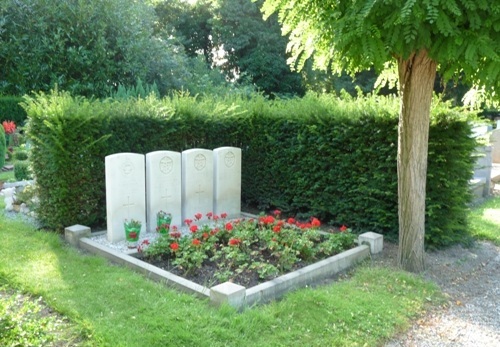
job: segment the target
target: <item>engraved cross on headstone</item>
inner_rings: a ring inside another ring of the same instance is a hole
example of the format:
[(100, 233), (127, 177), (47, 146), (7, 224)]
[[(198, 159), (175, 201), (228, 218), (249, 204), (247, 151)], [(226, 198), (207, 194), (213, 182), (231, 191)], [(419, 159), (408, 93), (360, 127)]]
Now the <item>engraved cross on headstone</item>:
[(161, 197), (162, 200), (165, 200), (165, 202), (169, 202), (167, 201), (172, 198), (172, 196), (168, 194), (168, 188), (165, 188), (164, 190), (165, 192)]
[(198, 190), (194, 193), (197, 194), (198, 198), (198, 204), (202, 205), (201, 204), (201, 193), (202, 195), (205, 191), (201, 189), (201, 185), (200, 183)]
[(127, 207), (127, 218), (130, 218), (130, 206), (134, 206), (135, 204), (136, 203), (131, 203), (130, 200), (130, 196), (127, 196), (127, 203), (122, 205), (125, 207)]

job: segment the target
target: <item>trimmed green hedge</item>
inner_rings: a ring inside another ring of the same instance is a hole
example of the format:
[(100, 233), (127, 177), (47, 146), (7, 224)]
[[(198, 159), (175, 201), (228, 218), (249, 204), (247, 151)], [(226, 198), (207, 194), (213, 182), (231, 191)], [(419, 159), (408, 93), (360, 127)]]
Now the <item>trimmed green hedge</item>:
[(11, 96), (0, 96), (0, 123), (6, 120), (14, 121), (17, 126), (21, 126), (25, 123), (27, 116), (26, 111), (19, 105), (23, 101), (23, 97)]
[[(211, 149), (223, 146), (241, 146), (243, 155), (242, 196), (244, 204), (263, 210), (278, 208), (288, 215), (305, 218), (313, 215), (333, 225), (345, 224), (355, 229), (380, 232), (390, 237), (397, 237), (398, 230), (396, 157), (397, 145), (398, 99), (374, 97), (355, 99), (308, 95), (302, 99), (268, 101), (264, 98), (213, 100), (181, 96), (159, 100), (153, 97), (119, 102), (110, 100), (103, 101), (74, 98), (65, 93), (28, 97), (24, 105), (29, 116), (27, 133), (33, 144), (31, 154), (33, 169), (39, 188), (40, 206), (39, 215), (43, 224), (59, 230), (76, 223), (93, 226), (104, 226), (105, 219), (104, 156), (120, 152), (146, 153), (157, 150), (182, 151), (194, 147)], [(430, 133), (427, 205), (427, 243), (440, 246), (456, 241), (466, 230), (465, 217), (466, 205), (471, 199), (467, 182), (472, 177), (474, 140), (469, 137), (470, 131), (467, 116), (442, 106), (434, 109)]]

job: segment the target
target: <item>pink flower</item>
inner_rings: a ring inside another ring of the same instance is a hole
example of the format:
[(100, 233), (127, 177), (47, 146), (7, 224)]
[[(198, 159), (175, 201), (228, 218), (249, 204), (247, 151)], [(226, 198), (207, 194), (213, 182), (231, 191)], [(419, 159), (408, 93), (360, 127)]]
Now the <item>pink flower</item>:
[(195, 215), (195, 219), (198, 220), (199, 220), (203, 217), (201, 213), (196, 213)]
[(214, 213), (210, 212), (206, 214), (207, 218), (210, 220), (212, 218), (213, 214)]
[(223, 219), (227, 218), (227, 213), (221, 213), (221, 218)]
[(274, 210), (273, 213), (277, 218), (281, 213), (281, 211), (277, 209), (278, 210)]
[(190, 226), (193, 221), (194, 220), (189, 219), (185, 219), (184, 222), (186, 225)]

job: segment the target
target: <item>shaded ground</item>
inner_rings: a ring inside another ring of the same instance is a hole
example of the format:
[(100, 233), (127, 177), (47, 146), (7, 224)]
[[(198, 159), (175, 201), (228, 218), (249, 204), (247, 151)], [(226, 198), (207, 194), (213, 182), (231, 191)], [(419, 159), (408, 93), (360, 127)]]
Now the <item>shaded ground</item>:
[[(500, 248), (487, 242), (477, 242), (473, 248), (466, 248), (457, 245), (447, 249), (426, 253), (426, 269), (424, 277), (438, 284), (449, 300), (447, 304), (430, 312), (419, 320), (407, 331), (386, 344), (386, 347), (401, 347), (454, 346), (495, 347), (500, 345)], [(386, 266), (395, 266), (397, 255), (397, 245), (385, 243), (383, 255), (375, 259), (376, 263)]]

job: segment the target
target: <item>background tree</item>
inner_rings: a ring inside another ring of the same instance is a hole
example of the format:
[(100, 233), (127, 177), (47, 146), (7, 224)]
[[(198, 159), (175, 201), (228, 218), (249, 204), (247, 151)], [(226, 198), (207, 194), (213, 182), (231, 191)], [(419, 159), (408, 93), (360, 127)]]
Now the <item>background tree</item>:
[(239, 81), (246, 78), (267, 94), (275, 94), (302, 95), (305, 91), (299, 73), (291, 71), (286, 61), (287, 57), (286, 51), (287, 39), (281, 35), (281, 29), (277, 20), (277, 16), (271, 16), (267, 21), (263, 20), (259, 8), (263, 1), (259, 0), (255, 3), (250, 0), (216, 0), (212, 25), (212, 37), (215, 47), (222, 47), (225, 52), (224, 61), (221, 65), (221, 69), (225, 72), (229, 79), (233, 79)]
[(146, 83), (156, 82), (160, 91), (165, 92), (172, 88), (180, 87), (182, 80), (187, 73), (183, 53), (177, 48), (172, 46), (168, 40), (153, 36), (154, 11), (152, 6), (141, 1), (127, 0), (89, 1), (13, 0), (1, 0), (0, 13), (0, 92), (16, 95), (28, 93), (33, 90), (49, 90), (57, 83), (60, 89), (68, 90), (75, 94), (103, 96), (112, 88), (119, 84), (132, 85), (139, 79)]
[(186, 53), (189, 57), (197, 57), (200, 53), (204, 56), (208, 65), (212, 66), (212, 58), (213, 42), (211, 38), (212, 27), (211, 23), (213, 16), (213, 8), (212, 4), (213, 0), (199, 0), (194, 3), (190, 3), (182, 0), (168, 0), (158, 2), (155, 6), (155, 11), (158, 18), (155, 27), (155, 34), (168, 37), (173, 36), (182, 44)]
[(376, 71), (381, 71), (388, 62), (397, 66), (401, 107), (399, 121), (398, 166), (399, 247), (398, 260), (401, 268), (418, 273), (424, 269), (425, 203), (429, 118), (434, 81), (438, 68), (444, 80), (462, 77), (472, 83), (485, 86), (488, 91), (500, 91), (500, 2), (485, 0), (344, 0), (306, 0), (292, 3), (287, 0), (265, 0), (263, 11), (268, 16), (277, 12), (285, 34), (289, 35), (293, 58), (299, 68), (303, 67), (305, 61), (313, 55), (316, 66), (330, 68), (339, 74), (343, 69), (353, 73), (374, 67)]

